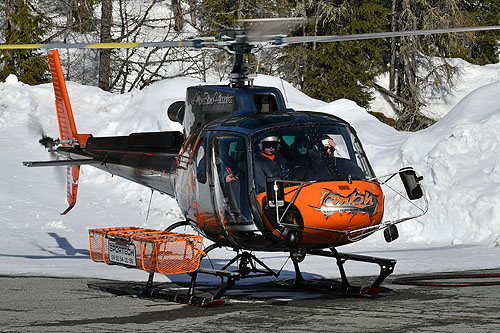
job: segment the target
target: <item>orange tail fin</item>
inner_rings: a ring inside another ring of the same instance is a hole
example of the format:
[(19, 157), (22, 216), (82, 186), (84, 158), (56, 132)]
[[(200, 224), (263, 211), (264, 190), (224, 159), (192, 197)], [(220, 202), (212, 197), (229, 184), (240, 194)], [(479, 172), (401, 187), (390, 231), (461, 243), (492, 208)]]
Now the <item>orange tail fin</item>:
[[(65, 146), (79, 146), (85, 149), (88, 138), (92, 135), (88, 134), (78, 134), (75, 123), (63, 74), (59, 56), (56, 48), (48, 52), (49, 64), (52, 77), (55, 96), (55, 101), (60, 133), (60, 139), (64, 141), (61, 145)], [(77, 196), (80, 165), (74, 165), (72, 166), (67, 166), (67, 200), (69, 207), (60, 215), (65, 215), (75, 206)]]
[[(52, 77), (55, 96), (55, 102), (59, 126), (61, 140), (76, 140), (76, 142), (80, 147), (85, 148), (87, 140), (91, 135), (89, 134), (78, 134), (75, 123), (70, 102), (62, 69), (57, 49), (53, 49), (48, 52), (48, 54), (50, 69)], [(66, 143), (62, 145), (70, 145)]]

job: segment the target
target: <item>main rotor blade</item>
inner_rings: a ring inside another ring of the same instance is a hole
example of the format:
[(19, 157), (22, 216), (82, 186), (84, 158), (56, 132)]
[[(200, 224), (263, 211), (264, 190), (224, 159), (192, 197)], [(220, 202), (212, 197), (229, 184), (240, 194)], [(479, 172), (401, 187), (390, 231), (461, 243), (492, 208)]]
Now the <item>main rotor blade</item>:
[(0, 49), (51, 49), (103, 49), (126, 48), (153, 47), (189, 47), (198, 48), (202, 47), (204, 41), (200, 39), (194, 40), (170, 41), (135, 43), (59, 43), (37, 44), (0, 44)]
[[(36, 44), (0, 44), (0, 50), (5, 49), (51, 49), (55, 48), (60, 49), (103, 49), (126, 48), (157, 47), (183, 47), (190, 48), (219, 47), (233, 43), (235, 39), (228, 39), (218, 40), (214, 38), (198, 38), (193, 39), (178, 41), (146, 42), (128, 43), (58, 43)], [(361, 40), (419, 35), (466, 32), (477, 31), (500, 30), (500, 25), (495, 26), (464, 27), (424, 30), (385, 32), (347, 35), (313, 36), (307, 36), (285, 37), (281, 35), (260, 37), (262, 43), (269, 42), (276, 46), (280, 46), (284, 44), (290, 44), (312, 42), (329, 42)]]
[(290, 44), (312, 42), (330, 42), (345, 41), (362, 40), (395, 37), (399, 37), (421, 35), (464, 32), (477, 31), (500, 30), (500, 25), (495, 26), (488, 26), (466, 27), (436, 29), (424, 30), (402, 31), (389, 32), (371, 33), (362, 34), (344, 35), (314, 36), (283, 37), (282, 41), (283, 44)]

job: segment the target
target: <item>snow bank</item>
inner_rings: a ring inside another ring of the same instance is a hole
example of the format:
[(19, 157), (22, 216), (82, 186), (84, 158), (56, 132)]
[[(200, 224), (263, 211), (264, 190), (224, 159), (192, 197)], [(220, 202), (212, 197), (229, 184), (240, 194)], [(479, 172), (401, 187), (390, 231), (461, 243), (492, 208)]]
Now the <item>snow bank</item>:
[[(399, 132), (379, 122), (365, 110), (348, 100), (340, 100), (330, 103), (311, 99), (278, 78), (259, 75), (254, 84), (275, 86), (283, 91), (289, 107), (330, 113), (341, 117), (350, 122), (359, 135), (376, 174), (381, 175), (411, 165), (425, 178), (423, 182), (430, 202), (429, 212), (424, 217), (400, 225), (400, 238), (387, 246), (380, 233), (346, 248), (365, 253), (369, 249), (389, 248), (396, 257), (406, 258), (406, 272), (416, 268), (409, 263), (419, 262), (422, 270), (435, 270), (435, 259), (424, 265), (419, 251), (413, 257), (406, 252), (407, 248), (433, 249), (433, 258), (443, 245), (446, 258), (469, 251), (471, 246), (481, 246), (484, 262), (470, 261), (469, 268), (491, 267), (496, 264), (491, 255), (500, 242), (500, 131), (500, 83), (489, 84), (470, 93), (436, 124), (428, 129), (415, 133)], [(182, 218), (174, 199), (154, 194), (149, 220), (145, 221), (151, 193), (148, 189), (111, 176), (88, 166), (83, 166), (78, 204), (68, 216), (61, 217), (57, 214), (65, 209), (64, 190), (57, 184), (57, 177), (50, 170), (28, 169), (21, 166), (21, 160), (47, 159), (47, 155), (37, 142), (38, 134), (29, 129), (28, 123), (40, 123), (46, 133), (53, 137), (59, 136), (51, 85), (28, 86), (17, 81), (16, 77), (9, 77), (5, 83), (0, 83), (0, 149), (2, 153), (2, 172), (0, 176), (0, 202), (2, 209), (0, 220), (4, 231), (0, 236), (2, 265), (0, 273), (23, 273), (81, 276), (116, 277), (114, 271), (123, 271), (89, 263), (83, 273), (72, 258), (66, 259), (68, 247), (74, 257), (88, 253), (87, 228), (126, 225), (140, 225), (161, 229)], [(136, 131), (180, 130), (179, 124), (172, 123), (167, 116), (166, 111), (171, 102), (184, 99), (186, 87), (201, 83), (190, 79), (173, 79), (155, 83), (143, 90), (120, 95), (104, 92), (99, 89), (68, 82), (68, 88), (78, 129), (82, 133), (90, 132), (96, 135), (124, 135)], [(386, 219), (394, 219), (411, 211), (389, 190), (386, 194)], [(321, 271), (323, 263), (313, 259), (304, 267)], [(463, 264), (463, 260), (458, 263), (449, 261), (445, 269), (453, 269)], [(54, 256), (49, 265), (36, 259)], [(61, 238), (71, 243), (71, 247), (61, 246)], [(278, 256), (275, 260), (278, 267), (284, 263)], [(131, 273), (120, 277), (136, 276)]]
[(500, 125), (500, 81), (477, 89), (468, 95), (453, 108), (446, 116), (433, 126), (423, 131), (410, 135), (400, 148), (399, 156), (401, 161), (410, 163), (426, 177), (424, 183), (427, 189), (432, 207), (411, 239), (416, 242), (442, 241), (457, 244), (481, 242), (495, 243), (500, 237), (500, 164), (500, 133), (498, 129)]
[[(459, 102), (472, 91), (483, 86), (500, 81), (500, 63), (494, 64), (490, 64), (482, 66), (471, 64), (462, 59), (456, 58), (447, 60), (450, 64), (458, 68), (458, 72), (454, 78), (454, 84), (452, 88), (443, 90), (429, 91), (423, 96), (425, 103), (421, 111), (427, 116), (433, 119), (438, 120), (444, 116)], [(380, 92), (374, 90), (375, 99), (371, 106), (371, 110), (382, 113), (389, 117), (395, 118), (396, 116), (390, 104)], [(386, 88), (389, 86), (389, 74), (384, 74), (377, 78), (377, 83)], [(435, 62), (442, 62), (440, 58), (436, 58)]]
[[(398, 132), (386, 125), (381, 123), (352, 101), (343, 100), (327, 103), (310, 98), (278, 78), (261, 75), (255, 79), (255, 84), (275, 86), (283, 91), (289, 106), (299, 110), (313, 110), (333, 114), (347, 120), (356, 130), (362, 141), (376, 173), (380, 175), (411, 165), (425, 178), (423, 182), (430, 202), (430, 212), (419, 220), (401, 225), (402, 238), (409, 242), (455, 244), (485, 242), (492, 244), (500, 237), (500, 194), (498, 190), (500, 183), (500, 153), (498, 127), (500, 123), (499, 83), (494, 83), (480, 88), (471, 93), (453, 108), (446, 116), (433, 126), (417, 133)], [(200, 83), (190, 79), (173, 79), (158, 82), (141, 91), (135, 91), (121, 95), (106, 93), (95, 87), (88, 87), (69, 82), (68, 87), (78, 128), (82, 132), (92, 132), (97, 135), (124, 135), (136, 131), (181, 130), (180, 124), (170, 122), (165, 111), (172, 102), (184, 99), (186, 87)], [(49, 135), (57, 136), (57, 125), (51, 100), (53, 96), (51, 85), (27, 86), (10, 77), (5, 83), (0, 83), (1, 104), (0, 125), (4, 127), (25, 122), (33, 115), (50, 127), (52, 131)], [(150, 191), (134, 184), (117, 180), (115, 190), (123, 194), (122, 203), (131, 203), (143, 211), (147, 209)], [(409, 212), (391, 193), (387, 193), (386, 217), (391, 219)], [(82, 181), (98, 183), (109, 182), (111, 177), (91, 168), (84, 168)], [(176, 216), (174, 202), (166, 200), (164, 208), (168, 215)], [(26, 145), (32, 145), (33, 138), (27, 139), (20, 138)], [(155, 213), (160, 214), (161, 208), (155, 208)]]

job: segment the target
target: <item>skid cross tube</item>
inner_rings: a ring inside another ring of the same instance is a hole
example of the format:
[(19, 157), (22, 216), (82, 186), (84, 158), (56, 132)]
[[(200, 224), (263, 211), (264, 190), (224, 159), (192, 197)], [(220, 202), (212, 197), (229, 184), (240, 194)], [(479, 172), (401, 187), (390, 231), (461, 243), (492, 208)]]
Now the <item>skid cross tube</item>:
[[(254, 255), (248, 252), (239, 253), (221, 269), (226, 270), (230, 266), (238, 260), (240, 260), (238, 267), (238, 272), (242, 278), (248, 277), (252, 273), (256, 273), (250, 277), (254, 277), (273, 276), (278, 277), (280, 273), (276, 273), (259, 259)], [(264, 268), (264, 270), (258, 269), (254, 262), (258, 263), (258, 264)]]
[[(138, 295), (164, 299), (175, 302), (203, 307), (217, 306), (225, 302), (221, 299), (225, 292), (234, 285), (236, 280), (239, 280), (240, 276), (238, 272), (230, 272), (212, 269), (199, 268), (195, 271), (187, 274), (191, 275), (191, 279), (187, 293), (174, 291), (162, 288), (157, 288), (153, 286), (154, 272), (150, 272), (146, 285), (139, 290)], [(198, 273), (202, 273), (209, 274), (221, 277), (221, 285), (215, 294), (210, 297), (204, 297), (195, 295), (195, 290)], [(182, 221), (174, 224), (167, 228), (170, 231), (178, 227), (187, 225), (187, 221)], [(218, 243), (214, 243), (205, 249), (204, 256), (213, 249), (221, 247)]]
[(217, 276), (221, 278), (221, 283), (217, 292), (213, 295), (212, 299), (216, 300), (217, 299), (221, 299), (227, 290), (234, 286), (237, 280), (241, 278), (240, 274), (237, 272), (231, 272), (223, 270), (200, 268), (198, 270), (192, 273), (192, 280), (191, 284), (194, 292), (194, 287), (196, 282), (197, 274), (200, 273), (212, 275)]
[(295, 284), (299, 284), (304, 282), (305, 280), (300, 270), (299, 264), (299, 260), (298, 260), (292, 255), (291, 254), (291, 259), (294, 266), (295, 274), (296, 272)]
[[(235, 282), (240, 276), (228, 275), (226, 281), (224, 281), (224, 274), (211, 272), (216, 270), (209, 270), (201, 268), (198, 268), (198, 270), (190, 273), (191, 279), (187, 293), (183, 292), (177, 292), (162, 288), (155, 288), (153, 282), (155, 272), (150, 272), (145, 286), (141, 288), (138, 294), (142, 296), (146, 296), (164, 299), (174, 302), (204, 307), (215, 306), (224, 303), (224, 302), (221, 298), (227, 289), (233, 286)], [(216, 294), (211, 297), (201, 297), (195, 295), (196, 279), (197, 281), (198, 272), (202, 273), (213, 274), (221, 277), (222, 280), (221, 285)], [(189, 225), (189, 221), (179, 221), (181, 222), (174, 223), (165, 229), (165, 231), (171, 231), (176, 228)], [(221, 247), (218, 243), (214, 243), (205, 249), (203, 256), (205, 256), (213, 249)]]
[[(239, 253), (221, 269), (200, 268), (196, 271), (189, 273), (191, 276), (191, 281), (187, 295), (178, 293), (176, 296), (176, 302), (182, 302), (186, 299), (189, 299), (189, 304), (201, 306), (209, 306), (215, 302), (223, 302), (221, 299), (227, 290), (234, 286), (237, 280), (249, 277), (279, 276), (279, 273), (276, 273), (251, 253), (245, 252)], [(195, 295), (195, 290), (197, 278), (199, 273), (204, 274), (213, 275), (221, 278), (221, 283), (218, 289), (212, 297), (208, 298), (202, 298)], [(237, 271), (229, 271), (226, 269), (239, 260), (238, 269)], [(212, 250), (221, 246), (216, 243), (208, 247), (205, 251), (205, 254)], [(264, 268), (260, 270), (255, 263), (257, 263)], [(156, 295), (163, 295), (166, 293), (163, 292)]]

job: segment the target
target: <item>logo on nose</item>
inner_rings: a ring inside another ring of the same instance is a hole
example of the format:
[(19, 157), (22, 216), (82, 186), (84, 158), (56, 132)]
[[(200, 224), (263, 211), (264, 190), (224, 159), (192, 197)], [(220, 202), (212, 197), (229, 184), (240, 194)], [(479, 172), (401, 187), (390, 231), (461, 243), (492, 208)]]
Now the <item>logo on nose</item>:
[(359, 214), (368, 214), (370, 218), (377, 213), (378, 197), (369, 191), (362, 193), (356, 189), (348, 195), (344, 197), (341, 193), (336, 193), (326, 188), (327, 192), (323, 192), (321, 197), (319, 206), (309, 206), (322, 212), (327, 218), (335, 213), (339, 213), (342, 217), (342, 213), (350, 213), (354, 215)]

